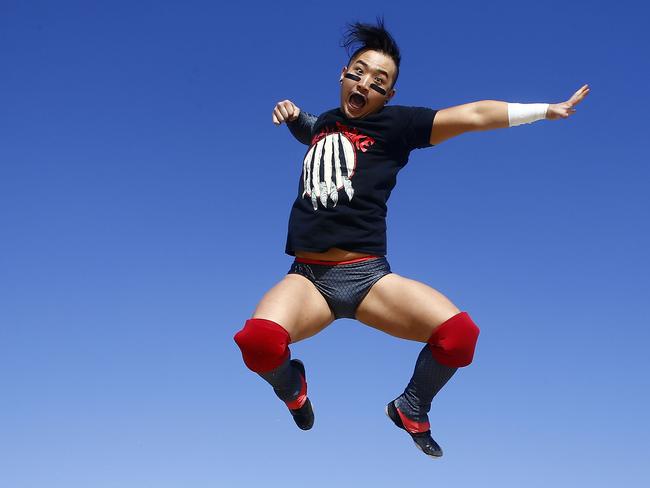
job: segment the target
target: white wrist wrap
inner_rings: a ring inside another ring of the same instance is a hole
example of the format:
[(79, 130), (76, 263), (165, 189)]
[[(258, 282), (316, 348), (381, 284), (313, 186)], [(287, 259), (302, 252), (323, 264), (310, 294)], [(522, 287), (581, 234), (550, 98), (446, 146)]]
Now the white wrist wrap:
[(524, 104), (516, 103), (508, 103), (508, 115), (510, 127), (535, 122), (535, 121), (545, 119), (549, 104), (543, 103)]

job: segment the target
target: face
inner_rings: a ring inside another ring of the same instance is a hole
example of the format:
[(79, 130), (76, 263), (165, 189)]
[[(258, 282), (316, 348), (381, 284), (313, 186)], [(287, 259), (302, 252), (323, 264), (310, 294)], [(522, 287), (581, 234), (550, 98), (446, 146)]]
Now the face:
[(349, 66), (343, 68), (341, 75), (341, 109), (348, 118), (360, 118), (378, 111), (394, 96), (395, 92), (391, 87), (396, 73), (396, 66), (393, 59), (381, 52), (369, 50), (363, 52), (350, 61)]

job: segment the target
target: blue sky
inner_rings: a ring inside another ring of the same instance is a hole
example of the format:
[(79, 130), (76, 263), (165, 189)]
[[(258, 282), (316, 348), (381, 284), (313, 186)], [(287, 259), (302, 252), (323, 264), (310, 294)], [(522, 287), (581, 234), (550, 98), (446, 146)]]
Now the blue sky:
[[(248, 487), (253, 486), (390, 486), (427, 483), (455, 487), (646, 486), (648, 446), (650, 262), (648, 136), (647, 6), (639, 2), (382, 2), (278, 2), (270, 4), (207, 2), (24, 2), (0, 1), (0, 344), (0, 485), (12, 488)], [(440, 108), (487, 98), (515, 102), (560, 102), (586, 82), (593, 90), (571, 119), (461, 136), (437, 147), (413, 153), (389, 202), (389, 259), (395, 272), (428, 283), (471, 314), (482, 330), (474, 364), (458, 373), (436, 399), (430, 416), (434, 435), (446, 451), (441, 461), (427, 459), (384, 417), (383, 406), (405, 388), (421, 345), (389, 337), (349, 320), (339, 320), (319, 335), (292, 347), (294, 356), (304, 359), (317, 418), (313, 431), (300, 432), (268, 386), (246, 369), (232, 339), (265, 291), (284, 276), (292, 260), (283, 253), (289, 207), (295, 197), (304, 147), (270, 122), (273, 105), (286, 97), (313, 114), (335, 107), (338, 99), (338, 75), (347, 58), (338, 44), (346, 20), (371, 21), (381, 13), (404, 53), (395, 103)]]

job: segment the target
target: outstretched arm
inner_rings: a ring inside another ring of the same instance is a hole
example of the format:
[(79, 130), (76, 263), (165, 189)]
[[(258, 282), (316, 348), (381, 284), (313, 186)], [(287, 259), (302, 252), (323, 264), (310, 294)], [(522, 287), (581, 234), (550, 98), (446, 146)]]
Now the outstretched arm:
[(285, 100), (277, 103), (274, 109), (272, 118), (274, 124), (279, 125), (283, 122), (285, 122), (291, 133), (298, 141), (304, 144), (309, 145), (311, 141), (312, 133), (312, 129), (317, 119), (317, 117), (300, 110), (295, 104), (289, 100)]
[(434, 145), (466, 132), (505, 128), (542, 119), (554, 120), (568, 117), (576, 111), (574, 107), (586, 97), (590, 90), (588, 85), (584, 85), (567, 101), (555, 104), (514, 104), (500, 101), (486, 100), (461, 105), (441, 110), (436, 114), (430, 137), (430, 143)]

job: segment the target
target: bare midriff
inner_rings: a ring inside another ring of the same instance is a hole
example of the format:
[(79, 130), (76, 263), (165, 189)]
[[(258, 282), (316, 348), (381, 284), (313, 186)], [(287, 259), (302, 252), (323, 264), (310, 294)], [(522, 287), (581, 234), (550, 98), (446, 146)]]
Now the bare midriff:
[(340, 248), (331, 248), (324, 252), (317, 252), (295, 251), (295, 256), (300, 258), (324, 261), (346, 261), (369, 256), (374, 256), (371, 254), (348, 251)]

